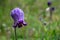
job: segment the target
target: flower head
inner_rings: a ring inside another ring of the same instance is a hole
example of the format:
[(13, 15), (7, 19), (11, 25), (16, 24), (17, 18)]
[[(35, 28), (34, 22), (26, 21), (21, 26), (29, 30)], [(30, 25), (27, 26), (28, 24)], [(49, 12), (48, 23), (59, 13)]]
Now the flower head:
[(49, 6), (51, 6), (52, 3), (50, 1), (46, 4)]
[(56, 9), (53, 7), (52, 6), (51, 11), (54, 11)]
[(11, 16), (14, 21), (14, 23), (13, 27), (17, 28), (15, 27), (19, 26), (17, 27), (22, 27), (25, 21), (24, 20), (24, 14), (23, 10), (22, 10), (19, 8), (14, 8), (11, 12)]

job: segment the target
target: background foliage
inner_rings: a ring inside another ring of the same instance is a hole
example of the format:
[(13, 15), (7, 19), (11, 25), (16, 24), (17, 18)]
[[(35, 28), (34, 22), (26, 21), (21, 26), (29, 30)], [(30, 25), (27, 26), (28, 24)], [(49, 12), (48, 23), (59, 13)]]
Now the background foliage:
[[(44, 24), (43, 26), (43, 22), (40, 21), (39, 18), (41, 15), (42, 14), (46, 13), (45, 12), (45, 10), (48, 6), (47, 5), (47, 1), (49, 0), (0, 0), (0, 40), (5, 40), (9, 39), (10, 40), (14, 40), (14, 31), (12, 27), (13, 23), (13, 21), (10, 15), (11, 10), (16, 7), (19, 7), (24, 11), (25, 15), (25, 21), (29, 24), (25, 27), (21, 28), (17, 28), (17, 36), (18, 40), (60, 40), (60, 0), (51, 0), (53, 4), (51, 5), (55, 7), (55, 11), (53, 13), (53, 19), (52, 23), (45, 26)], [(49, 19), (47, 18), (46, 18), (46, 22), (48, 22), (50, 21), (47, 21)], [(10, 39), (6, 36), (9, 35), (10, 37)], [(10, 31), (10, 34), (6, 32)]]

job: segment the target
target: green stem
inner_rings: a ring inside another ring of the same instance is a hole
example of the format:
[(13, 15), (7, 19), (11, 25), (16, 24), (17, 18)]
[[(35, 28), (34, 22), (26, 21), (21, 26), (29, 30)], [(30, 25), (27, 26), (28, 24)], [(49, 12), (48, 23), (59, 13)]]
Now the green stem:
[(15, 27), (15, 40), (17, 40), (16, 29)]

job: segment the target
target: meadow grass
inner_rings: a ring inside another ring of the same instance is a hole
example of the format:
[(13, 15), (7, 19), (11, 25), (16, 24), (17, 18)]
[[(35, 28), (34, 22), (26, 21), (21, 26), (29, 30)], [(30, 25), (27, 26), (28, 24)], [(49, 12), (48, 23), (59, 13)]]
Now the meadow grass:
[[(40, 14), (42, 14), (43, 13), (44, 15), (43, 10), (44, 12), (47, 7), (48, 7), (47, 4), (47, 0), (18, 0), (13, 2), (12, 0), (11, 1), (9, 0), (5, 2), (5, 6), (2, 6), (1, 4), (0, 9), (0, 26), (1, 24), (0, 29), (1, 30), (0, 34), (1, 36), (0, 37), (1, 39), (0, 40), (5, 40), (6, 38), (6, 32), (5, 28), (6, 27), (6, 28), (9, 27), (10, 27), (11, 34), (10, 37), (11, 40), (14, 40), (14, 32), (12, 28), (13, 22), (13, 21), (10, 15), (11, 9), (12, 9), (18, 5), (19, 5), (20, 8), (24, 11), (25, 15), (25, 19), (28, 25), (25, 27), (21, 28), (17, 28), (17, 36), (18, 40), (60, 40), (60, 8), (59, 10), (60, 6), (60, 0), (53, 0), (52, 2), (54, 3), (51, 5), (55, 7), (55, 11), (53, 13), (53, 18), (52, 16), (53, 20), (52, 23), (45, 26), (45, 25), (42, 24), (44, 23), (39, 20)], [(48, 22), (50, 21), (47, 21), (49, 19), (47, 18), (46, 18), (46, 22)], [(2, 24), (5, 24), (6, 26), (4, 27)]]

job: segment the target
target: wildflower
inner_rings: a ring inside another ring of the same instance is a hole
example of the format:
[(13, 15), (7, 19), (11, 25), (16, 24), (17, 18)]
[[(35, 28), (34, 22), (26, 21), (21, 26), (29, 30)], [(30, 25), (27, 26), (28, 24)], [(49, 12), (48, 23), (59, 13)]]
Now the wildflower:
[(47, 15), (45, 16), (50, 17), (51, 20), (52, 18), (52, 13), (55, 9), (55, 8), (50, 6), (53, 4), (49, 1), (48, 1), (47, 5), (48, 3), (48, 8), (46, 8)]
[(47, 26), (49, 23), (45, 21), (44, 20), (43, 25)]
[(50, 1), (46, 4), (50, 7), (52, 3)]
[(56, 9), (53, 7), (51, 7), (51, 11), (54, 11)]
[(44, 22), (44, 25), (47, 25), (47, 22)]
[(19, 28), (23, 26), (23, 25), (26, 26), (27, 24), (24, 20), (24, 14), (23, 10), (22, 10), (19, 8), (14, 8), (11, 12), (11, 17), (13, 18), (14, 22), (13, 28), (14, 27), (15, 29), (18, 25)]

